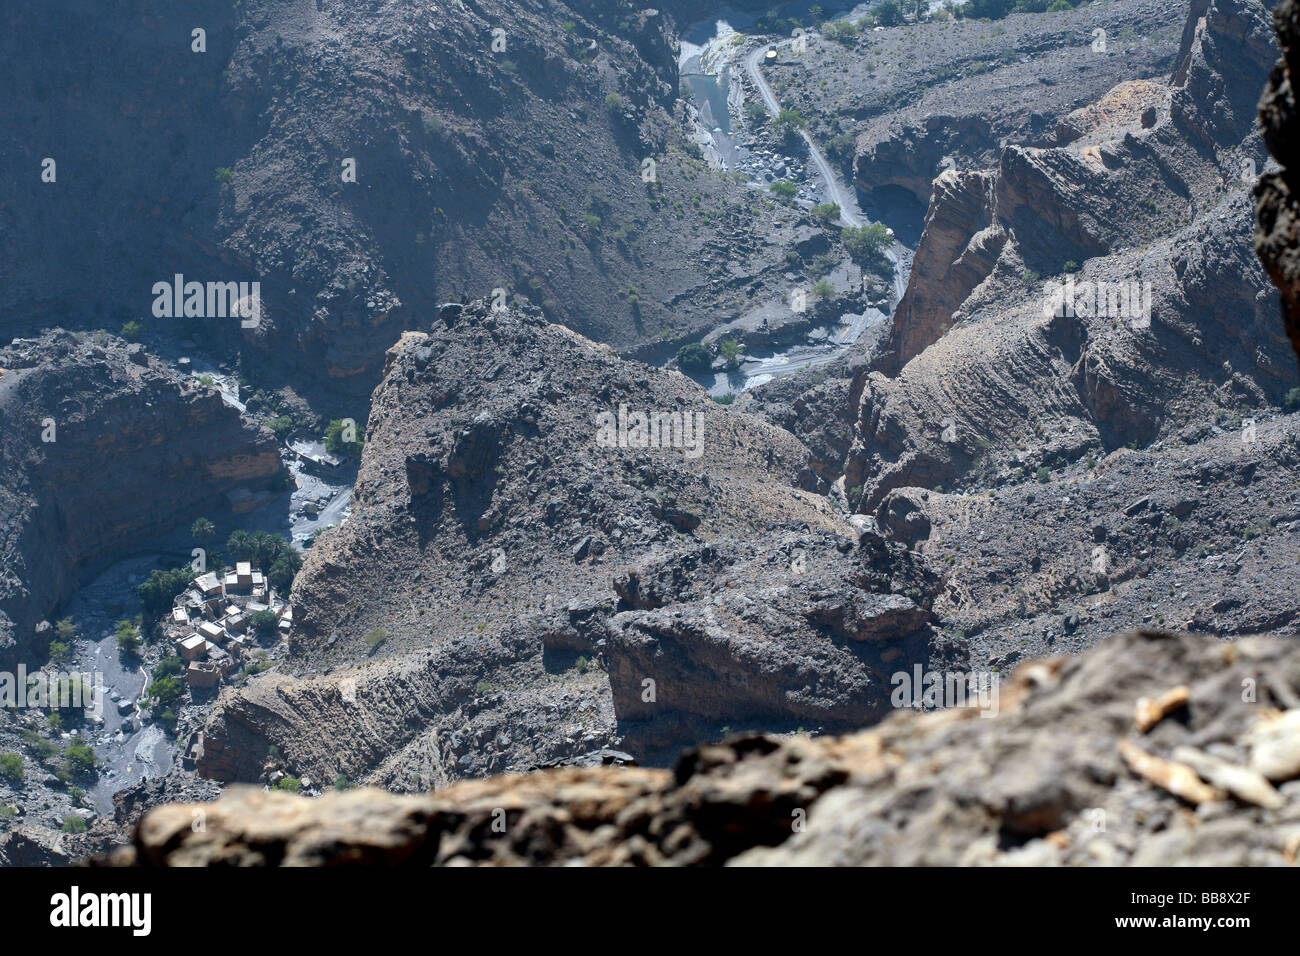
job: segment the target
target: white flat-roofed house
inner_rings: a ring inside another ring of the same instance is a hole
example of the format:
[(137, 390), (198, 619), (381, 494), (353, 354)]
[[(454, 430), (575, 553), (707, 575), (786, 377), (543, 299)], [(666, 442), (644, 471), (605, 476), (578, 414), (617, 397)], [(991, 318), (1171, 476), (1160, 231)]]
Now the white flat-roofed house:
[(215, 622), (209, 621), (205, 621), (198, 627), (198, 636), (205, 640), (214, 644), (223, 644), (227, 638), (225, 632), (221, 626)]
[(236, 563), (236, 571), (235, 569), (237, 587), (243, 590), (250, 589), (253, 585), (253, 573), (251, 562), (243, 561)]

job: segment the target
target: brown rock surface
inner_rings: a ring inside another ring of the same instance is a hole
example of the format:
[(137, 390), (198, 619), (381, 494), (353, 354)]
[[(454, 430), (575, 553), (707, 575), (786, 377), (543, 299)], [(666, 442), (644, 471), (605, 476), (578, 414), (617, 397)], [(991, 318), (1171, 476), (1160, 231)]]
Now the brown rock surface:
[[(872, 730), (844, 737), (747, 737), (701, 748), (683, 758), (674, 773), (639, 768), (565, 769), (463, 782), (426, 796), (399, 797), (370, 790), (333, 794), (314, 800), (241, 788), (213, 804), (166, 806), (148, 813), (116, 863), (141, 865), (584, 864), (874, 865), (879, 864), (1262, 865), (1286, 863), (1300, 829), (1300, 782), (1284, 774), (1271, 807), (1221, 796), (1182, 764), (1183, 784), (1213, 801), (1194, 806), (1128, 768), (1136, 749), (1164, 763), (1190, 746), (1213, 752), (1215, 773), (1249, 764), (1253, 731), (1263, 722), (1278, 736), (1277, 708), (1296, 706), (1300, 692), (1300, 651), (1293, 642), (1254, 638), (1229, 645), (1209, 638), (1146, 632), (1116, 636), (1086, 655), (1027, 664), (1001, 689), (996, 717), (974, 708), (897, 713)], [(1166, 718), (1143, 735), (1132, 725), (1135, 700), (1159, 695), (1177, 683), (1190, 687), (1184, 718)]]

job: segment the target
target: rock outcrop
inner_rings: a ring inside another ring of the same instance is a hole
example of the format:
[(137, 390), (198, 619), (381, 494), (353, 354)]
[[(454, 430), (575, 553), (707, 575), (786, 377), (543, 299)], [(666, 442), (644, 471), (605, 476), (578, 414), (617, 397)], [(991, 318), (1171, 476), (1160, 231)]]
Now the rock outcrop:
[(1296, 382), (1295, 368), (1272, 314), (1269, 285), (1250, 252), (1249, 164), (1262, 159), (1260, 138), (1242, 104), (1264, 82), (1268, 56), (1266, 14), (1257, 0), (1215, 0), (1192, 11), (1193, 26), (1171, 84), (1130, 81), (1060, 123), (1051, 146), (1005, 145), (994, 172), (944, 172), (938, 180), (907, 292), (877, 358), (859, 374), (858, 431), (844, 467), (851, 506), (872, 511), (894, 487), (991, 483), (1019, 468), (1032, 470), (1174, 435), (1202, 416), (1208, 400), (1224, 387), (1239, 391), (1247, 407), (1277, 406)]
[(230, 507), (224, 495), (240, 488), (261, 490), (285, 475), (272, 434), (248, 422), (215, 391), (177, 374), (142, 349), (105, 333), (78, 334), (56, 331), (32, 340), (18, 340), (0, 352), (0, 518), (0, 662), (43, 660), (46, 646), (36, 646), (35, 627), (66, 599), (87, 571), (202, 514)]
[(1300, 653), (1293, 642), (1254, 638), (1228, 645), (1210, 638), (1143, 632), (1116, 636), (1082, 657), (1026, 663), (996, 695), (995, 705), (893, 715), (874, 729), (845, 737), (751, 736), (703, 747), (683, 757), (674, 772), (642, 768), (561, 769), (461, 783), (425, 796), (395, 796), (371, 790), (332, 794), (316, 800), (249, 789), (232, 790), (215, 803), (161, 807), (143, 817), (131, 846), (115, 854), (112, 863), (137, 866), (536, 865), (1293, 865), (1300, 845)]
[(1274, 11), (1274, 21), (1282, 56), (1274, 67), (1259, 107), (1260, 121), (1268, 150), (1283, 169), (1263, 174), (1256, 190), (1257, 205), (1256, 250), (1271, 279), (1282, 293), (1285, 328), (1288, 336), (1300, 357), (1300, 199), (1300, 185), (1297, 181), (1300, 159), (1296, 146), (1300, 125), (1296, 110), (1294, 77), (1300, 74), (1300, 9), (1293, 0), (1287, 0)]

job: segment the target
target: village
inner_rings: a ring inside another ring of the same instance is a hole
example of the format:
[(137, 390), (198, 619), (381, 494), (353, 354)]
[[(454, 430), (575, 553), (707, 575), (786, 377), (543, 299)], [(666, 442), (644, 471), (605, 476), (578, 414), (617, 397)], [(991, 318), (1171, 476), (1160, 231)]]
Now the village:
[(264, 639), (274, 634), (286, 639), (292, 627), (292, 607), (278, 596), (261, 571), (253, 568), (249, 561), (236, 563), (234, 570), (225, 573), (207, 572), (196, 577), (188, 588), (175, 599), (171, 614), (166, 623), (166, 635), (185, 665), (184, 675), (192, 688), (215, 687), (222, 679), (248, 663), (260, 637)]

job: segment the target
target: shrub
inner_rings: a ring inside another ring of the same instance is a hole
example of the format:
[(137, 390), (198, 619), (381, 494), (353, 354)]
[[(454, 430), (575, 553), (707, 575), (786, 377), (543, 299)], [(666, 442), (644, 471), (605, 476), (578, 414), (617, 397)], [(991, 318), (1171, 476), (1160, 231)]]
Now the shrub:
[(137, 653), (142, 643), (139, 630), (135, 624), (127, 620), (122, 620), (116, 623), (115, 631), (118, 646), (121, 651), (130, 654)]
[(361, 456), (365, 439), (364, 427), (360, 425), (354, 425), (355, 434), (352, 441), (347, 441), (344, 434), (348, 427), (343, 419), (336, 419), (331, 421), (327, 427), (324, 439), (325, 446), (328, 452), (342, 454), (349, 457), (357, 458)]
[(229, 167), (219, 167), (215, 169), (214, 176), (215, 180), (219, 183), (228, 183), (234, 178), (233, 170)]
[(811, 211), (814, 216), (825, 224), (831, 225), (839, 221), (841, 213), (841, 209), (839, 205), (835, 203), (822, 203), (812, 207)]
[(841, 236), (846, 250), (854, 261), (861, 265), (875, 262), (884, 256), (884, 252), (892, 245), (893, 239), (887, 227), (879, 222), (858, 227), (847, 227), (842, 231)]
[(1050, 479), (1050, 469), (1046, 466), (1040, 466), (1037, 470), (1036, 474), (1037, 480), (1041, 483), (1047, 483)]
[(70, 744), (64, 753), (65, 767), (67, 773), (73, 776), (77, 776), (89, 773), (95, 769), (98, 762), (92, 748), (85, 744), (75, 742)]
[(259, 637), (267, 637), (275, 633), (278, 627), (279, 619), (275, 613), (269, 610), (255, 612), (249, 619), (249, 625)]
[(624, 98), (618, 92), (612, 92), (605, 97), (605, 105), (606, 109), (612, 112), (621, 111), (625, 104)]
[(827, 279), (822, 279), (813, 286), (812, 291), (820, 299), (825, 299), (834, 295), (835, 290), (833, 285)]
[[(55, 632), (58, 640), (69, 644), (77, 638), (77, 630), (74, 620), (69, 616), (58, 621), (55, 626)], [(1299, 388), (1296, 392), (1300, 393)]]
[(1283, 403), (1283, 407), (1287, 412), (1300, 410), (1300, 387), (1290, 389), (1285, 397)]
[(121, 336), (131, 342), (138, 342), (142, 336), (144, 331), (144, 325), (137, 321), (132, 320), (123, 324), (120, 331)]
[(680, 367), (684, 370), (693, 370), (705, 372), (710, 371), (712, 364), (712, 355), (706, 347), (699, 343), (690, 343), (681, 347), (677, 354), (677, 360)]
[(824, 32), (828, 38), (842, 43), (847, 46), (852, 44), (858, 35), (858, 26), (853, 22), (847, 19), (831, 22), (826, 25)]
[(786, 199), (793, 199), (797, 194), (798, 190), (796, 184), (786, 181), (779, 181), (772, 183), (769, 187), (769, 191), (780, 197)]
[(88, 826), (86, 820), (79, 815), (74, 814), (66, 819), (62, 828), (63, 832), (71, 834), (78, 834), (86, 832)]
[(364, 639), (365, 644), (373, 651), (387, 641), (389, 634), (383, 627), (378, 627), (371, 630), (365, 634)]
[(301, 790), (301, 778), (286, 776), (281, 779), (276, 785), (276, 789), (288, 792), (297, 793)]
[(21, 783), (24, 778), (24, 764), (21, 755), (14, 753), (0, 754), (0, 777), (14, 784)]

